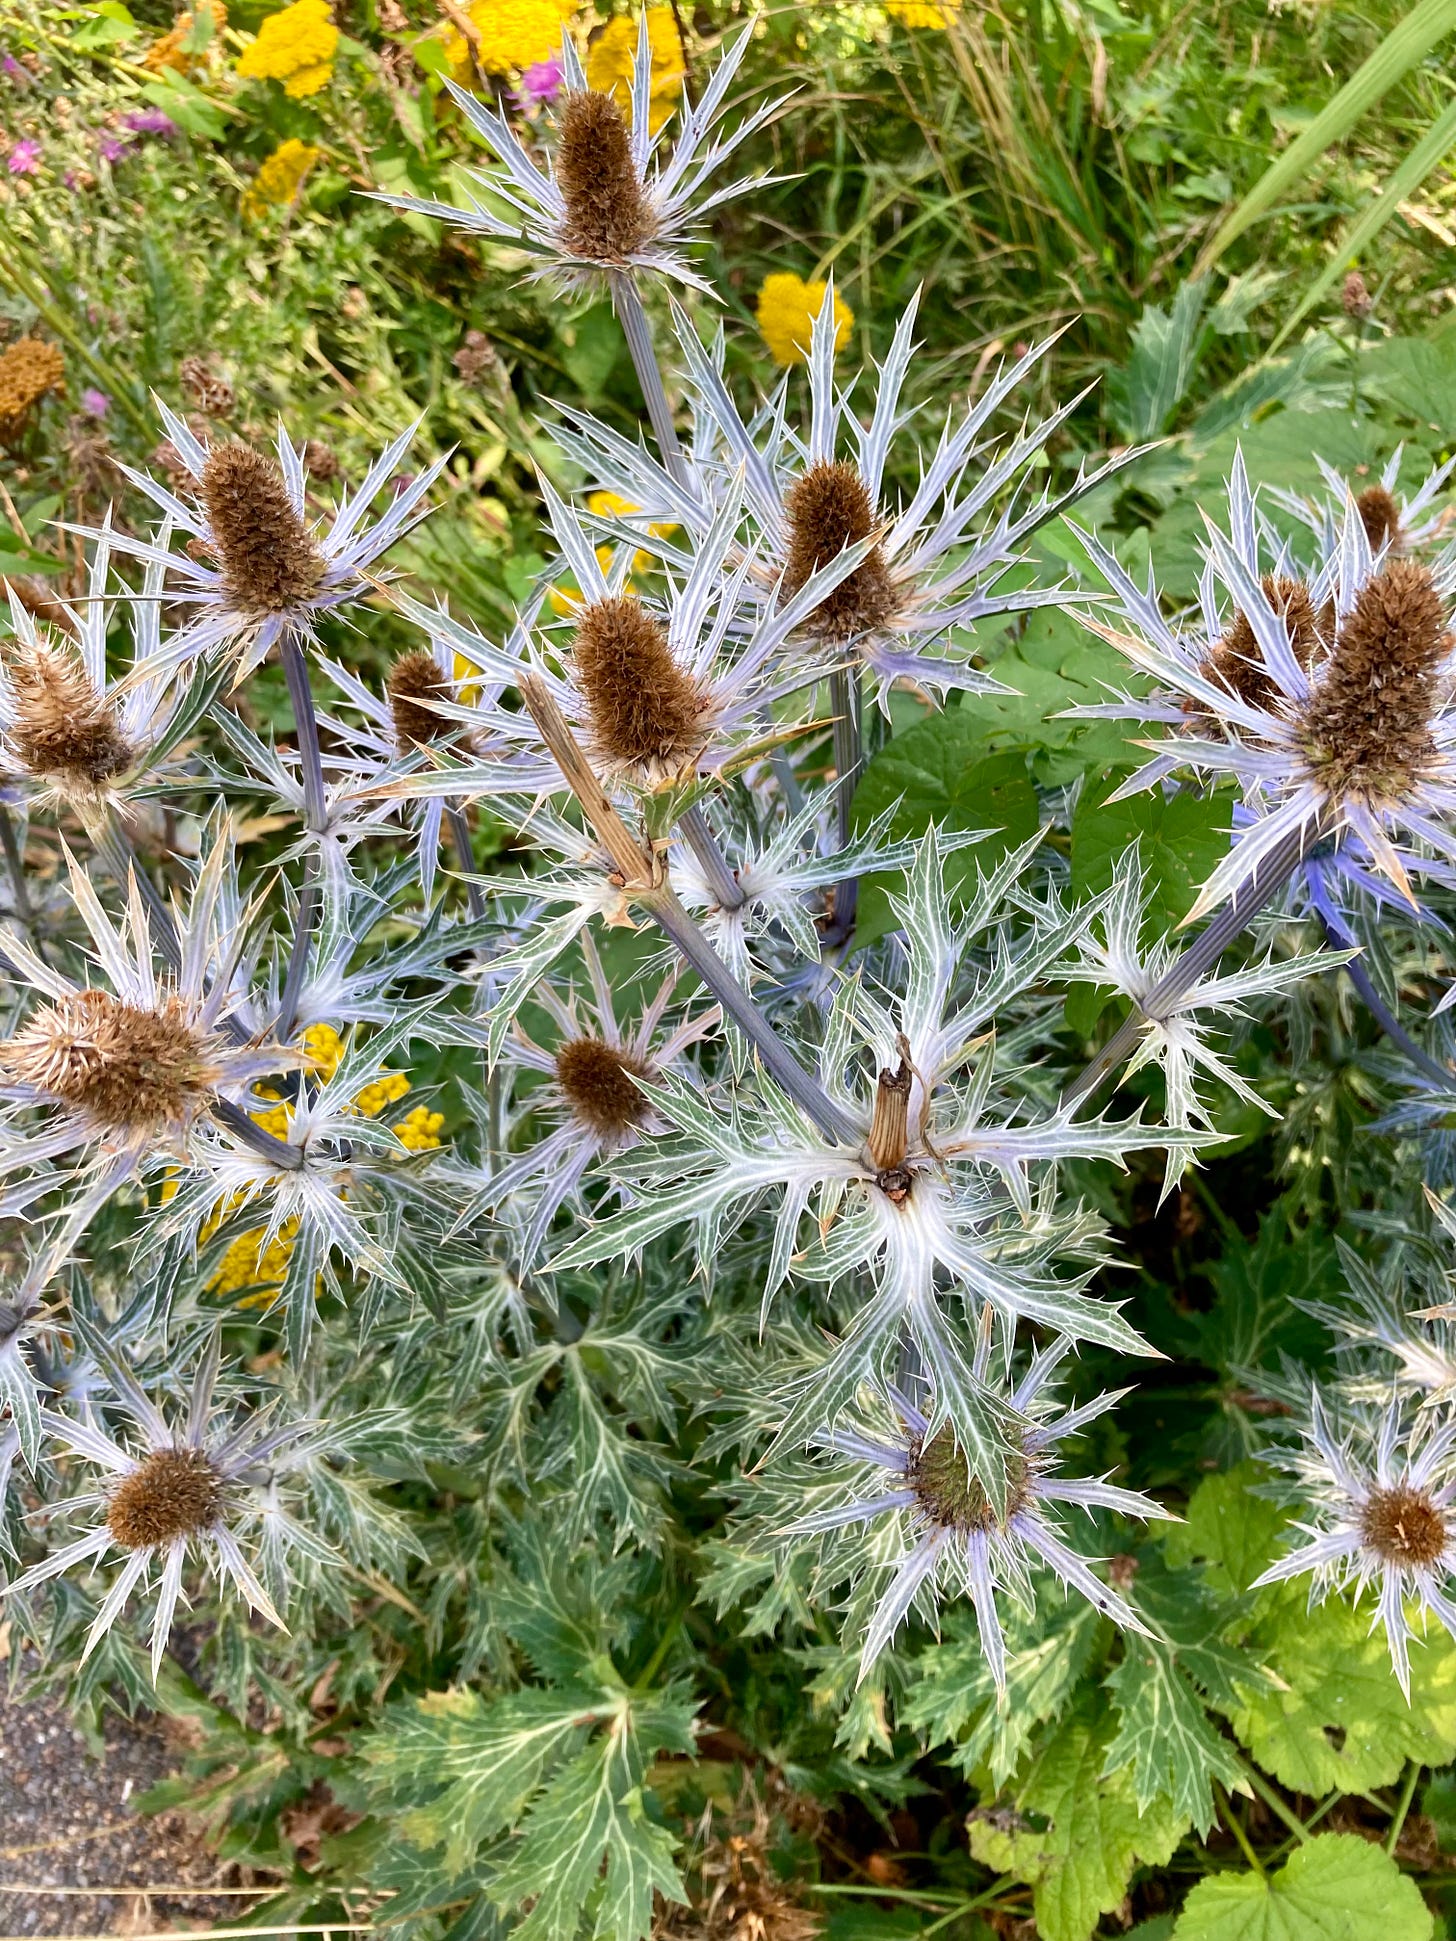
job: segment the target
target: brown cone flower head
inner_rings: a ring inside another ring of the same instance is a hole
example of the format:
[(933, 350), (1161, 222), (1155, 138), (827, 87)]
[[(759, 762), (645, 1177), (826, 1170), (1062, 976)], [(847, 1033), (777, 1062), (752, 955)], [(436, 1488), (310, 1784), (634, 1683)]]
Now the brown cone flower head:
[(62, 997), (39, 1010), (14, 1038), (0, 1045), (0, 1067), (11, 1080), (30, 1085), (115, 1133), (185, 1125), (209, 1100), (220, 1074), (203, 1036), (188, 1023), (177, 999), (163, 999), (154, 1010), (130, 1004), (103, 990), (88, 989)]
[[(845, 548), (869, 538), (876, 524), (875, 508), (857, 468), (850, 462), (819, 460), (789, 489), (785, 504), (789, 535), (784, 588), (793, 595), (818, 571), (829, 565)], [(879, 547), (875, 546), (859, 566), (819, 604), (808, 624), (823, 640), (838, 643), (875, 631), (891, 618), (899, 603), (890, 567)]]
[(1372, 549), (1377, 550), (1388, 544), (1393, 551), (1401, 551), (1404, 541), (1399, 506), (1391, 492), (1381, 484), (1367, 488), (1358, 495), (1355, 505)]
[(592, 1131), (604, 1137), (622, 1137), (645, 1121), (649, 1102), (633, 1078), (650, 1076), (650, 1068), (632, 1055), (597, 1038), (585, 1036), (563, 1043), (556, 1057), (556, 1080), (574, 1116)]
[(1449, 1537), (1445, 1514), (1425, 1492), (1402, 1483), (1391, 1487), (1372, 1490), (1361, 1512), (1361, 1533), (1364, 1543), (1388, 1563), (1410, 1569), (1428, 1568), (1443, 1556)]
[(434, 655), (425, 649), (414, 649), (398, 657), (392, 665), (387, 681), (387, 691), (395, 733), (402, 748), (425, 746), (432, 742), (450, 738), (455, 730), (452, 722), (428, 703), (451, 698), (449, 684), (443, 680)]
[(657, 222), (632, 157), (630, 132), (622, 111), (611, 95), (574, 89), (563, 97), (558, 113), (554, 175), (566, 206), (560, 241), (569, 254), (604, 264), (624, 263), (656, 237)]
[(294, 508), (276, 460), (235, 440), (212, 449), (201, 480), (200, 493), (221, 560), (225, 591), (231, 603), (243, 614), (260, 620), (306, 606), (317, 592), (325, 572), (325, 562), (309, 530)]
[[(1240, 609), (1225, 634), (1212, 646), (1202, 671), (1246, 703), (1267, 710), (1279, 700), (1280, 691), (1265, 671), (1262, 653), (1247, 615)], [(1266, 574), (1260, 584), (1274, 611), (1283, 619), (1290, 647), (1298, 664), (1308, 672), (1328, 651), (1334, 632), (1333, 609), (1316, 614), (1307, 586), (1302, 581)]]
[(108, 1530), (119, 1545), (130, 1550), (158, 1548), (206, 1529), (214, 1523), (222, 1504), (222, 1479), (201, 1450), (173, 1448), (154, 1451), (113, 1489), (106, 1518)]
[(52, 783), (61, 794), (86, 799), (105, 793), (106, 786), (132, 766), (138, 752), (128, 743), (113, 705), (97, 694), (79, 659), (43, 646), (18, 653), (9, 670), (15, 705), (15, 720), (9, 737), (14, 757), (35, 777)]
[[(926, 1516), (939, 1526), (968, 1534), (997, 1527), (998, 1519), (993, 1505), (956, 1441), (952, 1427), (948, 1423), (912, 1451), (907, 1474), (910, 1486)], [(1026, 1504), (1030, 1497), (1031, 1468), (1024, 1455), (1013, 1453), (1008, 1459), (1007, 1519)]]
[(1342, 623), (1327, 667), (1306, 705), (1303, 732), (1306, 760), (1332, 796), (1358, 795), (1368, 800), (1402, 799), (1435, 750), (1429, 723), (1444, 697), (1443, 665), (1456, 643), (1448, 629), (1444, 602), (1428, 569), (1419, 563), (1396, 559), (1361, 589), (1354, 606)]
[(697, 757), (707, 737), (712, 705), (693, 678), (675, 662), (664, 628), (633, 595), (615, 595), (592, 602), (581, 612), (572, 646), (574, 672), (587, 707), (596, 752), (613, 767), (659, 775), (675, 775)]

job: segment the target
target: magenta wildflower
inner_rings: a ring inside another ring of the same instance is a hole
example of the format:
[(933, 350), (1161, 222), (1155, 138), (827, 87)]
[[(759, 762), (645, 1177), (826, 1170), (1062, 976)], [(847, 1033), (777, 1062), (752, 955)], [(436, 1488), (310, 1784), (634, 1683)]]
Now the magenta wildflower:
[(82, 410), (89, 416), (99, 419), (106, 416), (110, 408), (110, 399), (105, 393), (94, 387), (88, 387), (81, 393), (80, 402)]
[(35, 139), (25, 139), (15, 143), (7, 157), (7, 169), (12, 175), (35, 174), (40, 170), (42, 151), (40, 142)]
[(177, 132), (176, 125), (168, 115), (158, 108), (129, 112), (124, 118), (124, 126), (132, 132), (143, 135), (171, 136)]
[(561, 89), (564, 75), (559, 56), (553, 54), (545, 60), (534, 63), (523, 70), (518, 87), (514, 91), (514, 99), (518, 108), (524, 110), (554, 101)]

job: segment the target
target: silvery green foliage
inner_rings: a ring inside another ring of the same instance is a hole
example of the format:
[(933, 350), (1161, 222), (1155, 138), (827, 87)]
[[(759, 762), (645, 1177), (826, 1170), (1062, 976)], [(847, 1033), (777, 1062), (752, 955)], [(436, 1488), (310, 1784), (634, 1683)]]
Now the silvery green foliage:
[[(915, 307), (859, 380), (836, 374), (832, 291), (814, 327), (802, 421), (793, 378), (744, 407), (697, 318), (675, 309), (667, 356), (687, 395), (687, 440), (655, 452), (577, 414), (560, 435), (581, 480), (637, 508), (605, 517), (542, 484), (552, 562), (502, 639), (383, 577), (387, 550), (427, 508), (430, 472), (389, 490), (408, 432), (294, 549), (317, 549), (313, 591), (266, 610), (204, 508), (212, 455), (170, 413), (164, 421), (199, 495), (137, 479), (165, 521), (148, 539), (98, 533), (77, 662), (95, 715), (121, 742), (59, 883), (26, 882), (26, 838), (78, 792), (22, 760), (31, 690), (0, 685), (9, 883), (0, 931), (9, 1030), (0, 1050), (0, 1182), (17, 1235), (0, 1304), (0, 1480), (11, 1607), (66, 1665), (143, 1686), (124, 1624), (146, 1597), (153, 1678), (181, 1601), (217, 1576), (218, 1682), (237, 1697), (363, 1587), (437, 1637), (455, 1626), (462, 1682), (489, 1665), (520, 1688), (405, 1723), (388, 1758), (454, 1880), (480, 1865), (525, 1931), (637, 1936), (679, 1883), (666, 1836), (636, 1809), (649, 1759), (692, 1748), (693, 1708), (642, 1637), (639, 1588), (675, 1549), (674, 1492), (730, 1482), (754, 1546), (722, 1547), (723, 1606), (771, 1578), (756, 1626), (838, 1612), (824, 1685), (863, 1745), (912, 1625), (970, 1600), (988, 1705), (1024, 1678), (1018, 1642), (1062, 1591), (1171, 1653), (1135, 1589), (1107, 1581), (1108, 1522), (1167, 1514), (1076, 1455), (1124, 1392), (1054, 1405), (1079, 1350), (1146, 1354), (1109, 1275), (1108, 1182), (1150, 1153), (1167, 1194), (1215, 1141), (1219, 1097), (1274, 1111), (1237, 1061), (1236, 1036), (1352, 956), (1308, 947), (1306, 907), (1329, 918), (1331, 873), (1377, 922), (1452, 845), (1448, 696), (1407, 797), (1322, 823), (1291, 718), (1321, 673), (1297, 664), (1260, 576), (1301, 570), (1338, 621), (1383, 567), (1353, 507), (1303, 509), (1317, 558), (1302, 568), (1238, 463), (1228, 533), (1211, 531), (1197, 612), (1179, 618), (1088, 538), (1121, 609), (1114, 627), (1094, 589), (1030, 583), (1024, 547), (1116, 467), (1080, 467), (1064, 492), (1027, 486), (1075, 402), (1006, 429), (1014, 393), (1047, 346), (998, 371), (969, 408), (919, 419), (908, 399)], [(1067, 868), (1068, 795), (1045, 790), (1034, 834), (853, 820), (846, 789), (882, 727), (866, 702), (986, 693), (974, 624), (1050, 605), (1071, 608), (1161, 684), (1102, 707), (1167, 730), (1131, 785), (1166, 791), (1183, 768), (1236, 782), (1244, 815), (1198, 902), (1234, 906), (1282, 836), (1320, 826), (1291, 909), (1232, 967), (1195, 959), (1160, 910), (1136, 845), (1096, 891)], [(1345, 1356), (1291, 1460), (1312, 1536), (1265, 1575), (1376, 1586), (1397, 1676), (1408, 1681), (1406, 1592), (1449, 1628), (1451, 1313), (1419, 1313), (1350, 1258), (1346, 1293), (1315, 1305)], [(683, 255), (731, 139), (713, 135), (742, 46), (728, 53), (666, 160), (648, 138), (646, 28), (636, 71), (634, 165), (660, 206), (658, 239), (608, 274), (637, 353), (651, 278), (698, 282)], [(546, 269), (573, 276), (558, 185), (493, 109), (461, 99), (503, 162), (465, 226), (525, 238)], [(796, 483), (828, 463), (858, 475), (874, 525), (789, 584)], [(620, 711), (651, 717), (658, 681), (678, 683), (674, 731), (624, 754), (580, 645), (588, 616), (610, 610), (638, 644)], [(1100, 1099), (1068, 1006), (1089, 991), (1127, 1013), (1108, 1062), (1147, 1079), (1137, 1104)], [(1256, 705), (1211, 681), (1203, 662), (1235, 610), (1250, 621), (1268, 691)], [(284, 739), (244, 720), (236, 688), (278, 648), (295, 714)], [(1407, 1569), (1368, 1506), (1402, 1491), (1430, 1497), (1425, 1562)], [(859, 948), (841, 920), (861, 877), (888, 882), (888, 923)], [(160, 864), (132, 841), (154, 796), (182, 833)], [(382, 667), (366, 603), (383, 597), (412, 650)], [(296, 521), (308, 516), (300, 451), (280, 433), (278, 479)], [(106, 686), (107, 616), (129, 617), (132, 671)], [(867, 568), (892, 587), (862, 628), (841, 621)], [(1196, 1814), (1227, 1772), (1204, 1724)], [(67, 653), (17, 607), (13, 631), (31, 656)], [(1404, 504), (1413, 546), (1439, 479)], [(452, 1500), (450, 1517), (415, 1518), (411, 1491)], [(144, 562), (140, 587), (114, 577), (115, 553)], [(1139, 1771), (1158, 1763), (1139, 1712)]]

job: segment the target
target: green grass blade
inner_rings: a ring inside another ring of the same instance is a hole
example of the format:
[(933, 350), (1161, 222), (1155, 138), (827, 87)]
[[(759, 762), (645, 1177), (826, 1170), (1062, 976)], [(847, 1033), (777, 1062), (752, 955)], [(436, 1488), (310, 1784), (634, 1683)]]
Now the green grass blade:
[(1305, 315), (1318, 303), (1396, 212), (1399, 204), (1416, 190), (1456, 142), (1456, 101), (1452, 102), (1389, 178), (1382, 190), (1342, 239), (1332, 258), (1282, 327), (1270, 350), (1276, 352)]
[(1367, 110), (1397, 83), (1445, 34), (1456, 27), (1456, 0), (1422, 0), (1386, 37), (1368, 59), (1230, 213), (1201, 252), (1192, 274), (1203, 275), (1239, 235), (1263, 216), (1330, 146), (1343, 139)]

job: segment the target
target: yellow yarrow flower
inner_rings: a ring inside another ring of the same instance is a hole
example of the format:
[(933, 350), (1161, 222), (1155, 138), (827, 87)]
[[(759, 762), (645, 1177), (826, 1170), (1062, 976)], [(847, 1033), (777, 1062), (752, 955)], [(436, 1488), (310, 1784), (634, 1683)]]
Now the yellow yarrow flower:
[[(612, 18), (589, 48), (585, 69), (588, 86), (596, 92), (610, 93), (631, 122), (631, 90), (638, 40), (638, 27), (635, 19), (620, 15)], [(686, 69), (681, 40), (671, 7), (649, 7), (646, 12), (651, 58), (651, 83), (650, 132), (656, 134), (672, 113), (682, 91)]]
[[(230, 1243), (208, 1286), (210, 1291), (226, 1295), (254, 1289), (238, 1302), (243, 1307), (270, 1306), (284, 1284), (300, 1224), (296, 1218), (285, 1222), (265, 1247), (266, 1226), (245, 1230)], [(299, 1039), (309, 1067), (326, 1081), (333, 1076), (344, 1056), (345, 1045), (338, 1031), (328, 1023), (317, 1023), (306, 1028)], [(393, 1128), (402, 1145), (412, 1153), (440, 1148), (445, 1115), (422, 1104), (404, 1116)], [(364, 1117), (376, 1118), (411, 1089), (410, 1081), (403, 1073), (384, 1073), (360, 1092), (353, 1103)], [(251, 1114), (256, 1124), (280, 1138), (287, 1137), (288, 1113), (281, 1103)], [(204, 1242), (217, 1232), (226, 1217), (242, 1203), (239, 1195), (218, 1204), (201, 1231)], [(177, 1189), (171, 1180), (163, 1188), (164, 1200)]]
[(261, 165), (257, 175), (244, 193), (241, 206), (243, 216), (249, 220), (258, 220), (268, 208), (288, 205), (294, 201), (306, 176), (322, 152), (318, 147), (291, 138), (281, 144)]
[(959, 12), (961, 0), (884, 0), (885, 10), (891, 17), (907, 27), (915, 29), (947, 30), (953, 16)]
[[(593, 513), (602, 517), (621, 517), (636, 512), (639, 508), (621, 495), (609, 490), (598, 490), (588, 494), (587, 507)], [(633, 572), (645, 573), (651, 570), (655, 562), (652, 554), (640, 548), (634, 555)], [(651, 525), (650, 529), (656, 536), (667, 537), (677, 529), (673, 523)], [(597, 556), (605, 571), (610, 562), (612, 549), (607, 545), (597, 548)]]
[[(776, 273), (766, 278), (759, 294), (756, 312), (757, 325), (776, 363), (786, 367), (808, 361), (813, 322), (822, 307), (827, 285), (823, 280), (807, 281), (791, 273)], [(836, 292), (834, 300), (835, 351), (842, 349), (854, 324), (854, 313)]]
[[(576, 0), (477, 0), (465, 11), (478, 35), (474, 48), (474, 63), (485, 73), (504, 76), (547, 60), (561, 48), (565, 23), (575, 10)], [(447, 52), (454, 67), (468, 75), (472, 53), (463, 36), (457, 33), (447, 43)]]
[(340, 32), (333, 23), (327, 0), (295, 0), (293, 4), (263, 19), (257, 38), (242, 54), (235, 69), (242, 78), (275, 79), (283, 82), (286, 95), (299, 99), (319, 92), (330, 80)]

